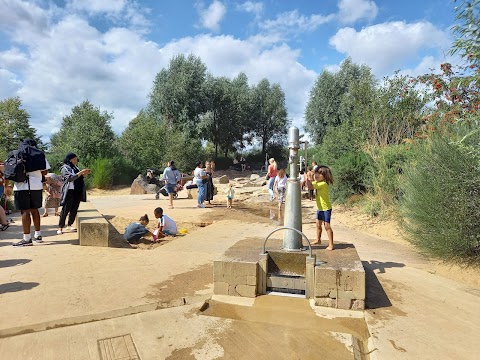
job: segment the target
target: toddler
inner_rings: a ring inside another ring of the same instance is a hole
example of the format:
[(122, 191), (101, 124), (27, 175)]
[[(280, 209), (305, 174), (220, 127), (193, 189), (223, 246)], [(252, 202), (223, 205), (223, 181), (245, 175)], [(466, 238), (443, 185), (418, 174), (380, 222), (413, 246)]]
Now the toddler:
[(232, 208), (234, 195), (235, 191), (234, 192), (233, 184), (230, 183), (227, 189), (226, 188), (227, 204), (227, 208)]

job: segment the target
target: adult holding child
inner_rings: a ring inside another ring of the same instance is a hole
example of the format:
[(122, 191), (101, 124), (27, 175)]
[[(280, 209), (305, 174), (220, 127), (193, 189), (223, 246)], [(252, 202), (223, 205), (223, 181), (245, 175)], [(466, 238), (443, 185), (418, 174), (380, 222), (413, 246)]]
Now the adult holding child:
[(197, 186), (198, 191), (197, 206), (197, 207), (201, 208), (205, 208), (205, 205), (203, 203), (205, 199), (206, 195), (206, 189), (207, 175), (200, 160), (197, 160), (195, 164), (196, 167), (194, 171), (194, 182)]
[(79, 207), (81, 201), (86, 202), (86, 188), (84, 180), (85, 175), (90, 174), (91, 170), (89, 169), (84, 169), (80, 170), (77, 165), (79, 160), (75, 153), (71, 152), (66, 155), (64, 162), (61, 168), (62, 183), (60, 203), (62, 207), (59, 222), (59, 228), (57, 232), (58, 235), (62, 234), (68, 214), (68, 231), (77, 231), (73, 226)]

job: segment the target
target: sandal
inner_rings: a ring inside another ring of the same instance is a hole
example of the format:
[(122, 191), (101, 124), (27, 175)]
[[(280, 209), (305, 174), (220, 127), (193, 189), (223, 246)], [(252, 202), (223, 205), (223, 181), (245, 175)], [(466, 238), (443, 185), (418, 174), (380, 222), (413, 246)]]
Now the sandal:
[(0, 231), (4, 231), (11, 225), (8, 223), (6, 224), (1, 224), (0, 227)]

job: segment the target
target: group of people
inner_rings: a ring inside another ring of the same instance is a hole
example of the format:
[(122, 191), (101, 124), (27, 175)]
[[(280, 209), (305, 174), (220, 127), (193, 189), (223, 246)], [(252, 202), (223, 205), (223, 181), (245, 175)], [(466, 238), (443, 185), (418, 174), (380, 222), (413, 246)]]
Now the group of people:
[[(322, 226), (327, 234), (329, 243), (326, 250), (334, 250), (333, 231), (331, 227), (331, 221), (332, 207), (329, 194), (329, 185), (333, 185), (334, 181), (330, 168), (324, 165), (319, 165), (314, 161), (301, 181), (303, 187), (307, 187), (309, 195), (309, 199), (312, 200), (315, 192), (315, 197), (317, 209), (316, 216), (316, 239), (311, 245), (317, 245), (321, 243)], [(285, 195), (288, 178), (284, 169), (279, 169), (274, 158), (270, 158), (266, 178), (270, 201), (275, 200), (275, 190), (278, 195), (278, 207), (280, 212)]]
[[(65, 231), (75, 232), (74, 224), (78, 210), (81, 201), (86, 201), (86, 190), (84, 177), (90, 173), (90, 169), (80, 170), (78, 166), (79, 159), (75, 153), (70, 153), (66, 155), (60, 170), (61, 176), (49, 172), (50, 166), (44, 154), (40, 152), (42, 157), (35, 160), (42, 163), (41, 170), (26, 171), (26, 180), (22, 182), (18, 181), (10, 181), (4, 178), (5, 165), (2, 166), (2, 191), (7, 197), (13, 192), (15, 208), (21, 212), (23, 235), (21, 240), (12, 245), (16, 247), (32, 246), (34, 241), (38, 243), (42, 243), (41, 224), (39, 210), (43, 205), (45, 209), (43, 216), (48, 216), (48, 208), (55, 208), (55, 215), (59, 215), (59, 220), (57, 234), (61, 234)], [(25, 148), (30, 147), (35, 149), (39, 154), (36, 141), (31, 139), (26, 139), (19, 145)], [(2, 216), (4, 212), (2, 207), (0, 214), (2, 225), (2, 230), (7, 230)], [(44, 189), (46, 194), (45, 204), (43, 204), (43, 193)], [(34, 226), (34, 233), (32, 238), (31, 225), (32, 221)], [(61, 205), (61, 213), (57, 211)]]
[(213, 199), (215, 190), (213, 183), (213, 175), (215, 170), (215, 166), (214, 162), (210, 161), (205, 161), (205, 166), (204, 168), (203, 163), (200, 159), (195, 162), (195, 168), (193, 172), (193, 183), (197, 186), (198, 192), (197, 203), (197, 207), (202, 208), (206, 208), (204, 203), (206, 200), (210, 204)]
[(174, 220), (163, 212), (161, 207), (154, 208), (154, 217), (158, 220), (155, 228), (152, 230), (147, 227), (149, 223), (149, 218), (147, 214), (141, 216), (138, 221), (130, 224), (126, 227), (124, 235), (125, 240), (132, 244), (138, 244), (143, 236), (151, 236), (154, 243), (165, 237), (171, 235), (175, 236), (178, 232), (177, 226)]

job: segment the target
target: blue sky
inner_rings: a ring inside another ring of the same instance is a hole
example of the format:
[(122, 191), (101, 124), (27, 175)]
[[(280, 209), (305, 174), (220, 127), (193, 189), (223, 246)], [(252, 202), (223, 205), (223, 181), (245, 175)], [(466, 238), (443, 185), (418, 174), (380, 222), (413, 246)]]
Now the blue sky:
[(155, 75), (177, 54), (194, 54), (200, 57), (213, 75), (233, 78), (241, 71), (246, 73), (252, 85), (264, 78), (281, 85), (285, 93), (289, 117), (295, 125), (302, 129), (304, 122), (303, 116), (309, 93), (317, 77), (324, 70), (335, 71), (348, 55), (356, 63), (369, 65), (378, 80), (399, 70), (404, 74), (417, 75), (439, 68), (440, 63), (451, 60), (447, 53), (453, 40), (450, 29), (454, 21), (454, 4), (449, 0), (295, 0), (236, 1), (96, 0), (0, 0), (0, 100), (18, 95), (31, 117), (30, 121), (45, 141), (58, 130), (63, 117), (70, 114), (72, 107), (86, 99), (114, 116), (112, 127), (118, 135), (147, 103)]

